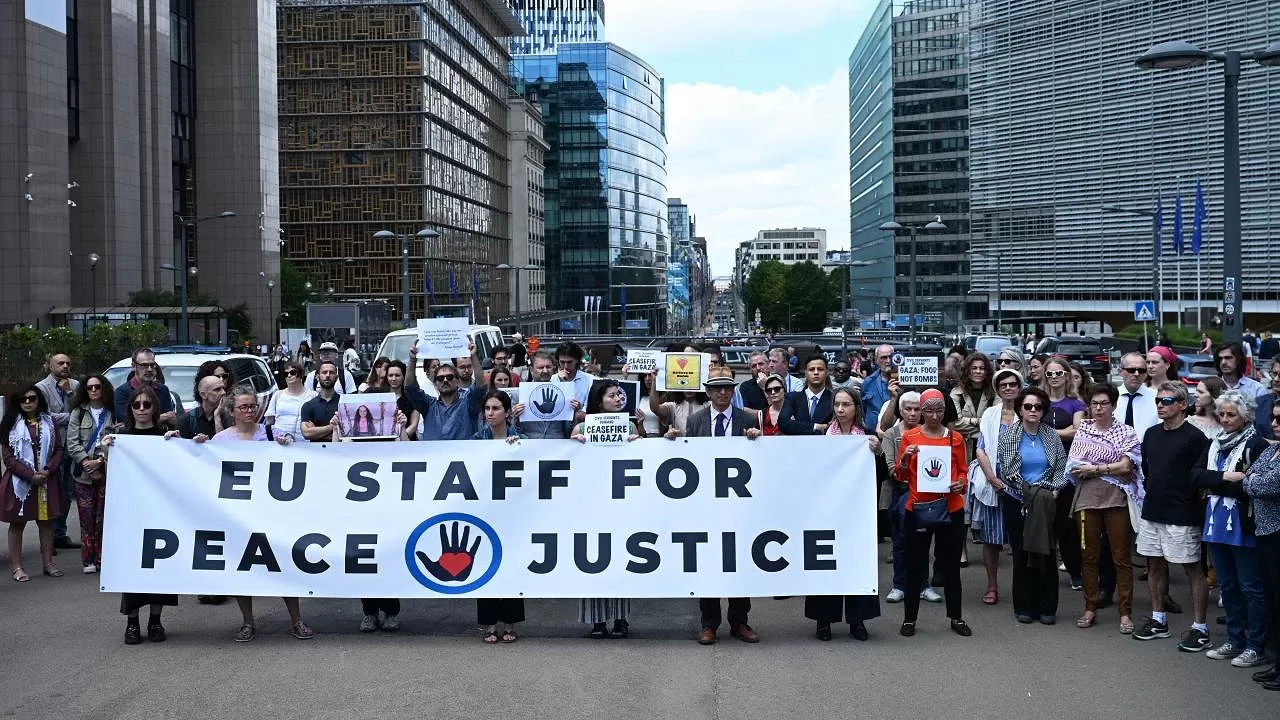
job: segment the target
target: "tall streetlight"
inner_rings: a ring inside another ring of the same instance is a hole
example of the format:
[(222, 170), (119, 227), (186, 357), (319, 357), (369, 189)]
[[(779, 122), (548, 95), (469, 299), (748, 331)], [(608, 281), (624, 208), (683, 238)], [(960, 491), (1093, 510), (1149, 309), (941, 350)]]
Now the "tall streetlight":
[(894, 221), (885, 222), (879, 226), (879, 230), (896, 232), (905, 229), (910, 231), (910, 308), (910, 325), (909, 342), (914, 345), (916, 336), (917, 322), (917, 302), (918, 298), (917, 285), (917, 239), (919, 231), (924, 230), (935, 231), (948, 229), (939, 216), (935, 216), (935, 220), (923, 225), (904, 225)]
[(995, 261), (996, 279), (996, 320), (997, 322), (996, 331), (998, 335), (1002, 326), (1002, 305), (1003, 295), (1001, 286), (1002, 282), (1001, 259), (999, 254), (992, 254), (970, 251), (969, 254), (973, 257), (978, 257)]
[(1212, 60), (1224, 65), (1223, 166), (1223, 182), (1224, 224), (1222, 253), (1223, 259), (1223, 303), (1222, 325), (1224, 340), (1228, 342), (1240, 342), (1242, 334), (1241, 323), (1237, 321), (1238, 314), (1242, 314), (1243, 295), (1241, 268), (1241, 228), (1240, 205), (1238, 89), (1242, 59), (1252, 59), (1260, 65), (1273, 67), (1280, 66), (1280, 42), (1273, 43), (1263, 50), (1246, 52), (1230, 50), (1219, 53), (1209, 52), (1183, 41), (1170, 41), (1155, 45), (1134, 61), (1143, 69), (1183, 69), (1200, 66)]
[(212, 220), (235, 217), (236, 213), (232, 211), (224, 211), (215, 215), (196, 218), (185, 216), (175, 212), (174, 216), (181, 224), (183, 229), (179, 245), (179, 256), (177, 265), (161, 265), (162, 268), (174, 271), (180, 284), (181, 302), (181, 318), (178, 335), (178, 345), (189, 343), (188, 290), (188, 275), (195, 275), (188, 272), (189, 259), (188, 254), (189, 234), (193, 232), (198, 224)]
[[(374, 233), (373, 238), (377, 240), (385, 240), (400, 239), (401, 243), (402, 265), (402, 304), (401, 313), (402, 327), (409, 328), (409, 240), (411, 236), (407, 234), (400, 234), (387, 230), (381, 230)], [(440, 232), (427, 228), (422, 228), (415, 235), (418, 239), (427, 240), (437, 238), (441, 236)]]
[(521, 326), (522, 322), (520, 273), (523, 271), (531, 271), (539, 269), (538, 265), (528, 264), (517, 266), (513, 266), (507, 263), (502, 263), (495, 266), (497, 270), (515, 271), (515, 303), (516, 333), (522, 333)]
[[(91, 318), (96, 319), (96, 267), (101, 257), (96, 253), (90, 253), (88, 257), (89, 263), (89, 268), (91, 272), (91, 293), (92, 299), (91, 314)], [(85, 325), (83, 334), (87, 337), (87, 325)]]
[(844, 261), (830, 261), (822, 263), (822, 267), (845, 268), (845, 277), (841, 283), (841, 308), (842, 358), (848, 358), (848, 329), (847, 325), (848, 305), (847, 298), (849, 286), (851, 282), (849, 268), (856, 267), (863, 267), (876, 264), (880, 261), (868, 260), (856, 260), (848, 259)]
[(1150, 218), (1152, 222), (1153, 241), (1152, 248), (1152, 283), (1153, 313), (1157, 321), (1157, 329), (1163, 322), (1162, 310), (1163, 300), (1160, 285), (1160, 273), (1159, 262), (1161, 241), (1160, 236), (1159, 214), (1152, 210), (1128, 208), (1112, 205), (1103, 205), (1102, 209), (1107, 212), (1131, 214)]

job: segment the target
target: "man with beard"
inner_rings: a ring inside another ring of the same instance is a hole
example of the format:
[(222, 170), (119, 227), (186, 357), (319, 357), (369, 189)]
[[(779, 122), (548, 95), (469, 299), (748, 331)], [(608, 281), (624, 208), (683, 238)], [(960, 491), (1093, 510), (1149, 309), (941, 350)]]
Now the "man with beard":
[[(525, 408), (524, 403), (518, 403), (512, 408), (511, 415), (517, 422), (521, 435), (525, 439), (568, 439), (574, 425), (573, 421), (520, 421), (519, 419)], [(549, 351), (539, 350), (533, 355), (530, 367), (530, 382), (551, 382), (556, 361)]]
[(335, 360), (323, 360), (318, 363), (315, 371), (317, 396), (303, 404), (300, 413), (302, 431), (307, 441), (316, 442), (336, 440), (338, 424), (337, 417), (339, 397), (334, 388), (338, 378), (339, 368)]
[[(402, 391), (422, 417), (419, 433), (419, 440), (469, 440), (475, 433), (483, 395), (468, 383), (463, 387), (461, 371), (454, 364), (442, 363), (432, 379), (439, 397), (432, 397), (417, 385), (416, 372), (409, 373)], [(417, 364), (417, 342), (409, 348), (409, 365), (414, 368)], [(468, 339), (468, 345), (471, 355), (467, 358), (470, 367), (475, 367), (475, 342)]]
[[(80, 383), (71, 377), (70, 358), (65, 354), (57, 353), (49, 356), (46, 361), (50, 374), (37, 383), (36, 387), (46, 399), (48, 410), (58, 428), (60, 436), (66, 438), (70, 411), (68, 404), (69, 399), (74, 396)], [(71, 549), (81, 547), (68, 537), (66, 521), (70, 504), (54, 521), (54, 549)], [(62, 457), (60, 479), (64, 497), (68, 498), (72, 497), (74, 481), (72, 473), (71, 453), (64, 453)]]
[(159, 382), (158, 366), (155, 360), (154, 351), (149, 348), (141, 348), (134, 352), (132, 358), (133, 373), (130, 379), (116, 388), (114, 398), (114, 418), (129, 418), (129, 400), (133, 392), (141, 385), (147, 385), (155, 392), (161, 413), (159, 417), (159, 424), (172, 427), (177, 417), (174, 402), (174, 395), (164, 384)]
[[(339, 351), (337, 345), (330, 341), (321, 344), (316, 353), (316, 368), (306, 377), (305, 386), (318, 391), (319, 387), (318, 380), (318, 367), (320, 362), (329, 361), (338, 366)], [(357, 392), (358, 386), (352, 374), (344, 368), (339, 367), (339, 373), (335, 378), (334, 391), (338, 393)]]

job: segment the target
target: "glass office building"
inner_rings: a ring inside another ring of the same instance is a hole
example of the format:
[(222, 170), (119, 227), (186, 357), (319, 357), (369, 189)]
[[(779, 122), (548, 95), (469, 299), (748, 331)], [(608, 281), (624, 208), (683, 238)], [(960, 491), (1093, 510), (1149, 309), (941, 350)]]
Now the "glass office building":
[[(1178, 310), (1177, 284), (1181, 276), (1183, 322), (1194, 327), (1198, 308), (1202, 323), (1209, 327), (1221, 306), (1223, 68), (1217, 63), (1182, 71), (1144, 70), (1134, 60), (1158, 41), (1183, 40), (1212, 51), (1261, 49), (1280, 38), (1280, 5), (1272, 0), (1207, 0), (1195, 3), (1132, 3), (1067, 0), (1033, 6), (1014, 0), (988, 0), (973, 6), (971, 20), (971, 192), (974, 249), (1001, 256), (1000, 278), (991, 262), (973, 286), (993, 295), (1000, 284), (1004, 316), (1066, 313), (1105, 319), (1118, 326), (1132, 322), (1134, 302), (1154, 297), (1153, 264), (1162, 273), (1164, 323)], [(1280, 257), (1272, 216), (1280, 201), (1280, 134), (1273, 109), (1280, 94), (1280, 68), (1265, 68), (1245, 60), (1240, 86), (1240, 134), (1244, 325), (1258, 328), (1280, 312), (1280, 278), (1272, 271)], [(1177, 196), (1181, 193), (1185, 240), (1191, 242), (1196, 181), (1202, 184), (1207, 213), (1204, 250), (1199, 257), (1173, 255), (1171, 244)], [(1163, 202), (1163, 255), (1156, 263), (1151, 217), (1104, 209), (1104, 205), (1153, 214), (1159, 196)], [(1203, 280), (1199, 303), (1195, 291), (1197, 272)]]
[(512, 59), (512, 77), (518, 92), (541, 103), (549, 149), (545, 159), (545, 227), (548, 307), (586, 310), (583, 329), (614, 333), (622, 328), (624, 294), (627, 319), (645, 320), (654, 332), (667, 329), (667, 276), (668, 242), (664, 81), (652, 67), (624, 49), (609, 43), (559, 44), (554, 54), (517, 56)]
[(583, 42), (604, 42), (605, 0), (506, 0), (519, 23), (528, 30), (528, 34), (512, 38), (510, 46), (513, 55), (554, 53), (557, 46), (562, 43)]
[(688, 327), (691, 311), (691, 279), (690, 268), (692, 257), (691, 242), (696, 233), (696, 219), (689, 213), (689, 207), (682, 202), (680, 198), (668, 198), (668, 221), (670, 232), (670, 254), (668, 266), (668, 300), (671, 328), (674, 333), (681, 333)]

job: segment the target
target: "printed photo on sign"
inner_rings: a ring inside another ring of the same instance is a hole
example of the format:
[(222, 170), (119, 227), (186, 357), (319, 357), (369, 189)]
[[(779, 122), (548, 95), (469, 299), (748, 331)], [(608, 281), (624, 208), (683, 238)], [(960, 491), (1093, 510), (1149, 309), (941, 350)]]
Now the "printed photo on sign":
[(338, 416), (341, 435), (345, 439), (393, 438), (399, 436), (400, 426), (396, 423), (397, 405), (394, 393), (374, 393), (372, 394), (344, 394), (339, 396)]
[(411, 575), (426, 588), (444, 594), (461, 594), (477, 589), (489, 581), (497, 571), (502, 557), (501, 541), (491, 526), (476, 516), (463, 513), (445, 513), (426, 519), (410, 534), (405, 551), (405, 560)]
[(468, 318), (438, 318), (422, 319), (418, 321), (418, 358), (451, 359), (468, 356), (470, 352), (468, 348)]
[(574, 411), (569, 401), (574, 397), (574, 387), (571, 383), (548, 382), (531, 382), (520, 385), (524, 408), (519, 421), (573, 421)]
[(918, 492), (941, 493), (948, 493), (952, 482), (951, 459), (951, 447), (924, 445), (920, 445), (917, 457), (917, 488)]
[(641, 388), (641, 381), (632, 381), (623, 380), (616, 381), (625, 394), (627, 399), (622, 411), (629, 416), (634, 416), (639, 403)]
[(631, 433), (631, 427), (629, 415), (625, 413), (599, 413), (587, 415), (583, 424), (582, 433), (585, 437), (588, 444), (614, 445), (622, 445), (626, 443)]
[(658, 372), (664, 353), (659, 350), (637, 349), (628, 349), (624, 371), (629, 373), (648, 374)]
[(900, 385), (907, 386), (936, 387), (939, 383), (938, 360), (928, 355), (923, 357), (904, 357), (898, 368), (898, 381)]
[(662, 367), (657, 376), (658, 381), (656, 390), (666, 392), (705, 392), (703, 383), (709, 371), (711, 355), (703, 353), (664, 353)]

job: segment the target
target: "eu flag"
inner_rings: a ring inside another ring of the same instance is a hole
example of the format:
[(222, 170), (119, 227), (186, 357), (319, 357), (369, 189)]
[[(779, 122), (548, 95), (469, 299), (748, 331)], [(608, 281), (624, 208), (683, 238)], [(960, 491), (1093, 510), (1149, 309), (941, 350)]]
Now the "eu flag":
[(428, 269), (424, 268), (424, 279), (425, 291), (432, 305), (436, 302), (431, 277)]
[(1175, 254), (1179, 255), (1182, 253), (1184, 244), (1183, 235), (1183, 221), (1181, 195), (1179, 188), (1175, 202), (1175, 211), (1173, 225), (1173, 247)]
[(453, 299), (456, 301), (460, 300), (460, 296), (454, 270), (451, 268), (449, 272), (448, 280), (450, 292)]
[(1191, 248), (1191, 254), (1198, 254), (1201, 249), (1203, 237), (1203, 224), (1207, 216), (1201, 182), (1197, 179), (1196, 186), (1196, 193), (1195, 204), (1193, 214), (1193, 228)]

